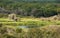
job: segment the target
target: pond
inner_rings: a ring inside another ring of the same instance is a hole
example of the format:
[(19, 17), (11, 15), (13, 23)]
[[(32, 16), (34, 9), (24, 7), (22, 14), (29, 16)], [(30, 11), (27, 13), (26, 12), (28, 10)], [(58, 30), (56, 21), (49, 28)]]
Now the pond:
[(32, 25), (33, 26), (17, 26), (17, 28), (24, 28), (22, 29), (27, 28), (40, 28), (40, 26), (36, 26)]

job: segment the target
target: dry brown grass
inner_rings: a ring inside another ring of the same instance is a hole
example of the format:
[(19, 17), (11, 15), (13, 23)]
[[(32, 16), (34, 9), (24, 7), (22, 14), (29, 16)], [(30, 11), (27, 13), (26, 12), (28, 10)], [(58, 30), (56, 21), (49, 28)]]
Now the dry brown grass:
[(44, 17), (39, 18), (43, 21), (59, 21), (60, 19), (60, 17), (57, 15), (54, 16), (45, 18), (46, 17)]

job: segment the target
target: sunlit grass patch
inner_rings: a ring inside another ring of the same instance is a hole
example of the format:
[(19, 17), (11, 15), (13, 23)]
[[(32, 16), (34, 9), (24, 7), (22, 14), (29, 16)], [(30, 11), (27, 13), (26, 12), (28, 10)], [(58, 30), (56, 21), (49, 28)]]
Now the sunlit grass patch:
[(12, 22), (14, 21), (7, 18), (0, 18), (0, 22)]
[(24, 25), (22, 26), (30, 26), (32, 25), (36, 26), (34, 25), (39, 26), (52, 25), (56, 25), (54, 24), (59, 25), (60, 25), (60, 22), (58, 21), (47, 21), (45, 20), (43, 21), (38, 18), (34, 19), (35, 18), (21, 18), (20, 21), (17, 21), (11, 20), (7, 18), (0, 18), (0, 23), (2, 23), (4, 25), (9, 25), (18, 26), (16, 25), (20, 26)]

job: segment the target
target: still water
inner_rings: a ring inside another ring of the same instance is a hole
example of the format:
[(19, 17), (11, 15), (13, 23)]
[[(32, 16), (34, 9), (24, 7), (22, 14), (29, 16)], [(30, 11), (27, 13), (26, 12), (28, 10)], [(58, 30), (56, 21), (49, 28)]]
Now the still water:
[(17, 28), (39, 28), (41, 26), (37, 26), (31, 25), (33, 26), (17, 26)]

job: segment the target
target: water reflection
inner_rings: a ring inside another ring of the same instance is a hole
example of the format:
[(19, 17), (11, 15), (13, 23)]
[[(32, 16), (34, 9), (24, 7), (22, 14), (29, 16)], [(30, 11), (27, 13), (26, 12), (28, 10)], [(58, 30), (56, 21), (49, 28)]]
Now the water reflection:
[(41, 26), (37, 26), (31, 25), (33, 26), (17, 26), (17, 28), (39, 28)]

